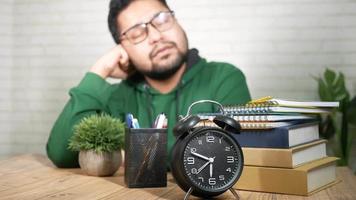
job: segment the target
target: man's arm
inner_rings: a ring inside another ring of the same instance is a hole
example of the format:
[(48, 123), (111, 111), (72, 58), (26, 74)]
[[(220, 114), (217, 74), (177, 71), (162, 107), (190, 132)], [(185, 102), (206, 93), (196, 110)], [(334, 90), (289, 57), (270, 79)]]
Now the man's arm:
[(78, 153), (68, 150), (68, 142), (73, 133), (73, 127), (83, 118), (90, 115), (104, 112), (109, 113), (107, 106), (106, 106), (111, 94), (111, 86), (104, 79), (93, 73), (87, 73), (84, 78), (78, 86), (70, 90), (70, 99), (67, 103), (62, 112), (56, 121), (51, 131), (47, 144), (47, 155), (57, 167), (78, 167)]
[(130, 70), (128, 56), (124, 49), (119, 44), (100, 58), (92, 67), (78, 86), (70, 90), (70, 99), (55, 123), (51, 131), (46, 148), (48, 156), (57, 167), (78, 167), (78, 153), (68, 150), (68, 142), (72, 135), (74, 125), (78, 123), (83, 118), (89, 115), (104, 112), (110, 113), (107, 106), (112, 92), (112, 86), (104, 80), (108, 77), (124, 79), (128, 76)]

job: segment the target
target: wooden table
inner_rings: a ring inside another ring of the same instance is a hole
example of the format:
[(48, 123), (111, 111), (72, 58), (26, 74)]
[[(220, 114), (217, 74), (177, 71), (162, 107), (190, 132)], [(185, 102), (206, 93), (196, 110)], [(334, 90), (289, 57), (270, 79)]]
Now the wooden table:
[[(20, 200), (27, 199), (31, 200), (38, 199), (82, 199), (86, 200), (91, 199), (124, 199), (133, 200), (140, 199), (144, 200), (157, 199), (183, 199), (185, 193), (175, 184), (171, 175), (168, 176), (168, 187), (162, 188), (130, 189), (126, 187), (123, 181), (123, 171), (122, 167), (113, 177), (93, 177), (84, 175), (80, 169), (61, 169), (55, 168), (45, 156), (39, 155), (23, 155), (0, 161), (0, 200), (9, 199)], [(343, 181), (327, 189), (317, 193), (309, 197), (305, 197), (255, 192), (239, 191), (238, 192), (242, 199), (318, 199), (322, 200), (335, 199), (356, 199), (356, 178), (347, 167), (337, 167), (337, 177)], [(227, 192), (215, 199), (233, 199), (231, 192)], [(199, 199), (191, 196), (191, 199)]]

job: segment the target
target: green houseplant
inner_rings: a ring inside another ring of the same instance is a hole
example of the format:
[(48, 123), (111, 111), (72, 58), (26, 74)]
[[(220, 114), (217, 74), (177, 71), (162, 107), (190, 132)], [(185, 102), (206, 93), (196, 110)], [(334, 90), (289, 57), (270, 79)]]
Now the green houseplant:
[(124, 137), (125, 125), (121, 121), (106, 114), (99, 115), (93, 115), (83, 118), (78, 124), (74, 126), (73, 135), (69, 142), (69, 150), (79, 151), (79, 162), (80, 166), (88, 175), (101, 176), (110, 176), (116, 172), (122, 161), (121, 150), (124, 144)]
[(345, 79), (344, 74), (340, 72), (337, 74), (333, 71), (329, 69), (326, 69), (323, 75), (323, 77), (317, 78), (318, 84), (318, 89), (319, 95), (321, 100), (326, 101), (338, 101), (341, 105), (331, 113), (333, 114), (326, 116), (322, 116), (322, 120), (321, 124), (320, 133), (322, 137), (328, 139), (331, 145), (335, 155), (339, 157), (340, 159), (338, 163), (340, 165), (348, 165), (351, 150), (354, 136), (356, 135), (356, 95), (352, 99), (345, 85)]

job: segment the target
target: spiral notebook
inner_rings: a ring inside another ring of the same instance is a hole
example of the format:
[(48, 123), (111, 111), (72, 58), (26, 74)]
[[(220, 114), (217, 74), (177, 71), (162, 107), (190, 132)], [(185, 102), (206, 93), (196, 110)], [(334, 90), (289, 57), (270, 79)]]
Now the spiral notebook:
[[(269, 115), (263, 114), (259, 115), (253, 114), (255, 115), (232, 115), (232, 119), (233, 117), (236, 121), (243, 122), (266, 122), (283, 121), (302, 120), (311, 120), (315, 119), (315, 116), (309, 115), (298, 114), (288, 115)], [(198, 116), (202, 119), (204, 119), (213, 120), (217, 114), (215, 113), (206, 113), (202, 114), (198, 114)]]
[[(267, 129), (271, 129), (281, 127), (288, 126), (298, 123), (295, 121), (291, 121), (289, 122), (239, 122), (241, 129), (246, 130), (252, 130)], [(203, 120), (194, 126), (196, 127), (203, 126), (218, 127), (215, 123), (209, 120)]]
[(266, 96), (268, 97), (262, 97), (262, 98), (250, 101), (248, 104), (252, 104), (267, 103), (272, 104), (276, 106), (291, 107), (311, 108), (330, 108), (339, 107), (339, 102), (329, 101), (302, 101), (286, 100), (282, 99), (274, 98), (270, 96)]
[(332, 110), (321, 108), (308, 108), (288, 107), (284, 107), (275, 105), (268, 102), (264, 103), (252, 104), (243, 105), (245, 106), (237, 105), (224, 106), (224, 111), (226, 114), (235, 115), (257, 114), (263, 114), (282, 113), (302, 113), (313, 114), (326, 113), (330, 113), (331, 111)]
[(278, 99), (270, 97), (265, 97), (260, 99), (254, 100), (244, 105), (232, 105), (224, 106), (224, 110), (226, 114), (235, 115), (263, 114), (290, 113), (305, 113), (310, 114), (329, 113), (333, 110), (331, 109), (339, 106), (339, 102), (334, 102), (312, 101), (294, 101)]

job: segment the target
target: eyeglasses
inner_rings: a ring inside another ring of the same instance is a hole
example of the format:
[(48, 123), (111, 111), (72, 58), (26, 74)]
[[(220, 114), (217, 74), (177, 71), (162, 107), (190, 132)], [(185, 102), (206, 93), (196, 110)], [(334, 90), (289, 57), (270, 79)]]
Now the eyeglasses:
[(133, 26), (121, 34), (119, 39), (121, 40), (125, 38), (129, 40), (132, 44), (137, 44), (143, 41), (147, 38), (148, 34), (148, 24), (151, 24), (154, 28), (160, 32), (166, 31), (171, 28), (175, 21), (174, 16), (174, 12), (172, 11), (161, 11), (153, 16), (152, 19), (145, 23), (140, 23)]

